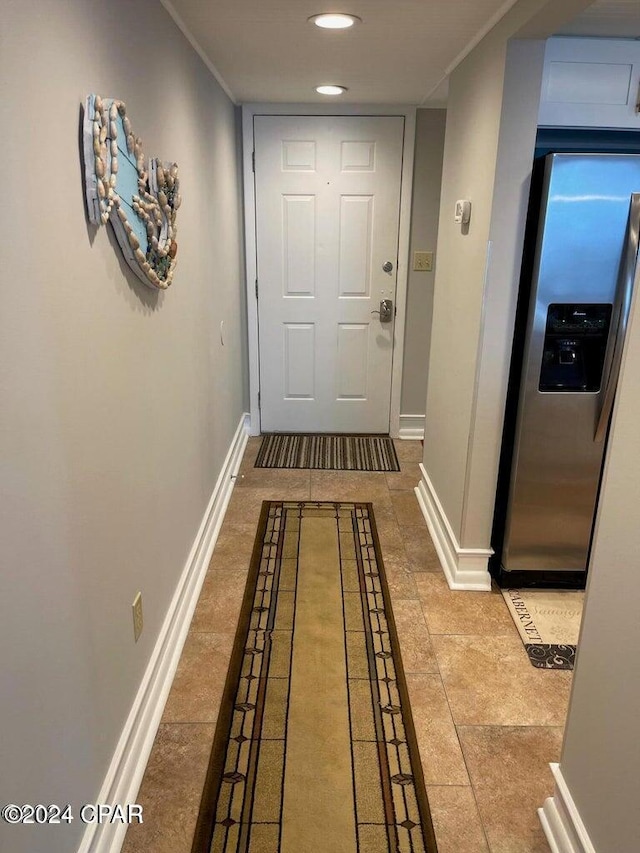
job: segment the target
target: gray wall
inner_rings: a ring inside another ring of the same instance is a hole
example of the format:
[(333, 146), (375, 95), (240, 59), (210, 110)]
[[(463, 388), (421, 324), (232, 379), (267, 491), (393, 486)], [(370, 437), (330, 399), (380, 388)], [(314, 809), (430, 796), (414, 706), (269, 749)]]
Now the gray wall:
[(594, 847), (600, 853), (615, 853), (637, 850), (640, 836), (640, 811), (638, 807), (638, 787), (640, 783), (640, 741), (637, 736), (640, 716), (640, 683), (638, 677), (638, 649), (640, 645), (640, 586), (638, 582), (638, 555), (640, 551), (640, 527), (637, 520), (640, 503), (640, 442), (638, 430), (640, 415), (640, 310), (637, 290), (640, 282), (636, 279), (635, 305), (627, 336), (624, 359), (609, 439), (589, 569), (588, 585), (561, 762), (561, 770)]
[(536, 132), (537, 116), (544, 59), (544, 41), (512, 39), (506, 45), (500, 126), (491, 210), (491, 218), (478, 343), (474, 399), (472, 409), (460, 541), (463, 547), (488, 547), (493, 519), (500, 446), (518, 292)]
[[(425, 431), (429, 438), (425, 445), (424, 464), (455, 533), (460, 540), (467, 462), (467, 447), (470, 436), (478, 344), (482, 314), (485, 262), (489, 230), (501, 111), (505, 52), (505, 41), (488, 44), (488, 36), (451, 75), (449, 87), (438, 248)], [(456, 199), (469, 199), (472, 203), (471, 220), (466, 234), (452, 219)]]
[[(508, 41), (533, 19), (528, 35), (544, 35), (545, 14), (555, 28), (558, 24), (558, 5), (544, 0), (520, 0), (450, 75), (441, 204), (426, 415), (424, 465), (458, 543), (464, 548), (489, 548), (504, 403), (528, 189), (535, 137), (544, 47), (538, 42)], [(472, 203), (471, 222), (464, 230), (452, 220), (456, 199), (469, 199)], [(569, 17), (588, 4), (582, 0), (571, 0), (561, 11)]]
[[(2, 397), (1, 490), (2, 593), (0, 600), (1, 695), (0, 802), (75, 803), (95, 801), (246, 401), (246, 337), (243, 302), (236, 110), (156, 0), (9, 0), (3, 4), (0, 121), (3, 132), (3, 186), (1, 264), (0, 392)], [(179, 262), (173, 286), (164, 294), (149, 290), (127, 269), (109, 229), (86, 224), (79, 153), (79, 106), (89, 91), (123, 99), (146, 153), (179, 163), (183, 198), (178, 220)], [(66, 852), (75, 849), (84, 828), (77, 819), (69, 826), (0, 828), (0, 848), (15, 853)], [(133, 643), (131, 604), (137, 589), (143, 593), (145, 628), (139, 643)], [(225, 320), (226, 347), (220, 346), (219, 321)]]
[[(437, 257), (436, 253), (446, 111), (441, 109), (418, 109), (416, 115), (416, 129), (413, 190), (411, 218), (409, 267), (401, 403), (401, 414), (424, 415), (426, 405), (428, 366), (433, 303), (433, 290)], [(413, 271), (413, 251), (434, 251), (434, 268), (432, 272)]]

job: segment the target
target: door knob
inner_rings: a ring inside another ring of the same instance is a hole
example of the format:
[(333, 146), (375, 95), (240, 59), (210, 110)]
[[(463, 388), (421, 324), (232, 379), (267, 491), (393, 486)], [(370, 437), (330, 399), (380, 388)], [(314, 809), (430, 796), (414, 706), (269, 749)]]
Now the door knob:
[(381, 323), (391, 322), (393, 315), (393, 301), (390, 299), (383, 299), (380, 303), (380, 309), (371, 311), (372, 314), (379, 314)]
[(383, 271), (387, 273), (390, 273), (393, 269), (393, 263), (390, 261), (386, 261), (382, 266)]

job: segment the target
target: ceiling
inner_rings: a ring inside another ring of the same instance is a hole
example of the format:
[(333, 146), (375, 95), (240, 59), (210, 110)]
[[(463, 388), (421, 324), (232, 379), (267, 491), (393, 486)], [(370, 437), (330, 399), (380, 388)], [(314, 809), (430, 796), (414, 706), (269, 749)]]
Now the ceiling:
[(625, 38), (640, 38), (640, 0), (597, 0), (569, 24), (558, 32), (564, 35), (589, 36)]
[[(513, 5), (517, 0), (337, 0), (234, 0), (160, 0), (235, 102), (327, 103), (328, 98), (313, 91), (318, 84), (336, 83), (348, 87), (348, 92), (339, 98), (341, 103), (443, 106), (446, 100), (448, 74)], [(640, 0), (599, 0), (561, 32), (578, 35), (640, 36)], [(309, 16), (327, 11), (344, 11), (362, 18), (362, 23), (346, 31), (325, 31), (308, 23)]]

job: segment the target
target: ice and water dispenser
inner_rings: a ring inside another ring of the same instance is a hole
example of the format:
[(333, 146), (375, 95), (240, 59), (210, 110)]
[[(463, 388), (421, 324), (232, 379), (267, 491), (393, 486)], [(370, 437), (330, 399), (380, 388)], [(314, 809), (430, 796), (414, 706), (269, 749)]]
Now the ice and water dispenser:
[(612, 309), (610, 304), (571, 304), (549, 304), (547, 315), (539, 387), (540, 392), (596, 392), (600, 390)]

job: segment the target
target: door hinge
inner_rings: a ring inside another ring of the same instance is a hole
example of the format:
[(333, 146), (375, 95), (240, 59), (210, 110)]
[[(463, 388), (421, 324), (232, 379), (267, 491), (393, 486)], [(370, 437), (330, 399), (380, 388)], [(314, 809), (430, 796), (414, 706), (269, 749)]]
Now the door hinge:
[(252, 153), (252, 170), (255, 174), (255, 149)]
[(258, 281), (256, 278), (255, 283), (255, 294), (257, 300), (258, 298)]
[(261, 393), (262, 392), (258, 391), (258, 408), (261, 409)]

